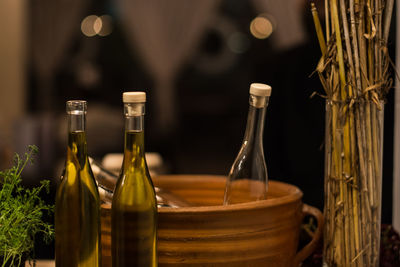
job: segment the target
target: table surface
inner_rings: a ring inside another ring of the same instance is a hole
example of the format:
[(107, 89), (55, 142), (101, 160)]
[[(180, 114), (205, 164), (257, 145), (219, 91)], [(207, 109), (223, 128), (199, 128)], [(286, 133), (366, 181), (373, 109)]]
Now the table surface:
[[(53, 260), (37, 260), (36, 263), (35, 267), (55, 267), (55, 261)], [(34, 265), (32, 264), (31, 266), (28, 261), (27, 263), (26, 261), (25, 266), (26, 267), (30, 267)]]

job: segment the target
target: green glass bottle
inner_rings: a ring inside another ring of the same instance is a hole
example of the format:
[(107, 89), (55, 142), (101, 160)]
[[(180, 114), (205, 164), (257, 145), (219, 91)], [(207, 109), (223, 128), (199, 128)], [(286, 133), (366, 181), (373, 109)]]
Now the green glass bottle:
[(124, 157), (121, 172), (115, 188), (112, 203), (112, 219), (111, 223), (112, 247), (112, 267), (138, 266), (142, 267), (157, 266), (157, 204), (155, 192), (150, 176), (145, 158), (144, 139), (144, 120), (146, 96), (145, 92), (127, 92), (123, 94), (125, 122), (125, 134)]
[(88, 266), (92, 267), (101, 266), (100, 213), (100, 200), (95, 180), (88, 160), (85, 127), (86, 122), (85, 118), (87, 109), (87, 105), (86, 101), (67, 101), (68, 127), (68, 139), (67, 156), (64, 169), (56, 195), (55, 222), (55, 243), (56, 267), (73, 267), (77, 266), (81, 267)]

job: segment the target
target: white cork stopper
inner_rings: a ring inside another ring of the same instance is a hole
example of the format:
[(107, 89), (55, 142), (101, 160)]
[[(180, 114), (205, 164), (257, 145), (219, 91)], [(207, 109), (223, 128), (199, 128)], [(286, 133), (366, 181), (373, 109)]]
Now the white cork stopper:
[(271, 94), (272, 89), (270, 85), (259, 83), (252, 83), (250, 86), (250, 94), (257, 96), (270, 96)]
[(144, 92), (124, 92), (123, 95), (123, 103), (142, 103), (146, 102), (146, 93)]

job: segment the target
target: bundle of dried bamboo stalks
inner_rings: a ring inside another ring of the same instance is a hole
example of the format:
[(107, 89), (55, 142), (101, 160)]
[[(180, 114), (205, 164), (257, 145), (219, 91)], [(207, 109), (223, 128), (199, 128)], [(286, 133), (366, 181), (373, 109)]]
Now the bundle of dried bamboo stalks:
[(325, 204), (324, 213), (326, 221), (324, 236), (324, 266), (379, 266), (379, 258), (382, 160), (383, 124), (383, 105), (385, 97), (392, 84), (387, 44), (393, 4), (393, 0), (325, 0), (325, 36), (314, 4), (312, 4), (312, 11), (322, 55), (317, 67), (317, 71), (326, 94), (327, 103), (326, 128), (325, 191)]

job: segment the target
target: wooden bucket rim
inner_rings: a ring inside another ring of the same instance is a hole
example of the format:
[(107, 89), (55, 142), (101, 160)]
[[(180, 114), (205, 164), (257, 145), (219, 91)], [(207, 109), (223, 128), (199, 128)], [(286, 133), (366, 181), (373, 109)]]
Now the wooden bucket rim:
[[(181, 207), (179, 208), (163, 207), (158, 208), (158, 212), (162, 214), (187, 213), (194, 213), (198, 214), (203, 213), (209, 213), (213, 212), (220, 213), (249, 210), (264, 209), (296, 202), (302, 199), (303, 193), (297, 186), (283, 182), (273, 180), (269, 180), (269, 183), (284, 189), (281, 190), (289, 193), (284, 196), (263, 200), (229, 205), (225, 206), (224, 205)], [(159, 175), (154, 177), (155, 180), (160, 179), (167, 180), (179, 177), (187, 183), (189, 183), (194, 180), (199, 181), (200, 178), (204, 182), (215, 183), (217, 179), (226, 179), (226, 176), (220, 175), (197, 175), (179, 174), (177, 175)], [(111, 209), (111, 204), (105, 203), (100, 206), (104, 209)]]

